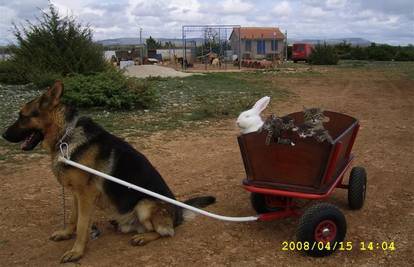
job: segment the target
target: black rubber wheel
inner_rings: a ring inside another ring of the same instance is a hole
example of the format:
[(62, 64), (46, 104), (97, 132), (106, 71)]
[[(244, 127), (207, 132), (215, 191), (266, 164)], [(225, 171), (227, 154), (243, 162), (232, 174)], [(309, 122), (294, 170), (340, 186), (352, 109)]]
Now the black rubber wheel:
[(259, 214), (267, 213), (271, 212), (278, 211), (282, 208), (279, 207), (273, 207), (269, 206), (266, 202), (266, 195), (261, 194), (257, 193), (251, 193), (250, 198), (253, 209)]
[(357, 209), (361, 209), (364, 203), (366, 195), (366, 191), (367, 177), (365, 169), (362, 167), (354, 167), (351, 171), (349, 180), (348, 195), (348, 202), (350, 209), (357, 210)]
[[(297, 231), (297, 240), (302, 243), (303, 249), (308, 255), (315, 257), (323, 257), (332, 254), (339, 246), (339, 242), (343, 242), (346, 234), (347, 225), (346, 224), (346, 220), (342, 212), (334, 205), (327, 203), (319, 203), (306, 210), (300, 219)], [(305, 249), (305, 242), (310, 246)]]

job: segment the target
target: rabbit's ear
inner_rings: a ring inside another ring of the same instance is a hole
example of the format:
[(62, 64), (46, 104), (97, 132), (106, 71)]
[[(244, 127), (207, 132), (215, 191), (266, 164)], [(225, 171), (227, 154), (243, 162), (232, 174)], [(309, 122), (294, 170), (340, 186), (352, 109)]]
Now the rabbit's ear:
[(253, 107), (253, 109), (254, 109), (260, 113), (266, 108), (270, 101), (270, 97), (268, 96), (266, 96), (262, 98), (257, 101)]

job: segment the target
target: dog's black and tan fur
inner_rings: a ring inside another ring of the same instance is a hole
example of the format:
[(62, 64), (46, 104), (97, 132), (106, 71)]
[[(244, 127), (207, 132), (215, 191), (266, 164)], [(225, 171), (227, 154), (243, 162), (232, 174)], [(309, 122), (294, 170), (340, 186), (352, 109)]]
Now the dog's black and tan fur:
[[(75, 109), (63, 104), (60, 100), (63, 93), (63, 84), (58, 80), (52, 87), (39, 97), (24, 105), (19, 114), (18, 120), (6, 130), (2, 137), (11, 142), (19, 142), (24, 141), (21, 146), (23, 150), (31, 150), (42, 141), (42, 145), (50, 154), (52, 161), (52, 169), (58, 181), (73, 193), (73, 206), (69, 223), (66, 228), (55, 232), (51, 235), (51, 240), (57, 241), (71, 239), (76, 232), (76, 240), (72, 249), (63, 254), (61, 262), (75, 261), (82, 257), (88, 240), (92, 214), (95, 206), (105, 209), (117, 223), (119, 230), (123, 232), (138, 232), (131, 238), (131, 245), (143, 245), (164, 236), (173, 236), (175, 227), (183, 222), (183, 213), (182, 209), (133, 190), (66, 165), (57, 160), (60, 154), (59, 145), (61, 141), (68, 143), (70, 159), (92, 168), (171, 198), (175, 197), (159, 173), (151, 164), (145, 156), (137, 151), (126, 142), (109, 133), (89, 118), (85, 117), (78, 117)], [(201, 207), (206, 206), (214, 202), (214, 197), (201, 197), (187, 200), (188, 204)]]

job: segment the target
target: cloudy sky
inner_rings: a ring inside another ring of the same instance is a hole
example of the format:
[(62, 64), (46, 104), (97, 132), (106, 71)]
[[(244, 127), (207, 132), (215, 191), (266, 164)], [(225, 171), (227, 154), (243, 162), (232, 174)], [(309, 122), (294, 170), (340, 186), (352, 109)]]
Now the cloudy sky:
[[(181, 26), (189, 24), (235, 24), (243, 26), (278, 26), (283, 31), (287, 30), (289, 38), (316, 38), (320, 39), (358, 37), (365, 38), (374, 42), (405, 45), (414, 42), (414, 0), (269, 0), (223, 0), (219, 1), (211, 0), (52, 0), (62, 15), (73, 15), (84, 23), (89, 23), (94, 30), (94, 36), (95, 40), (124, 37), (139, 37), (139, 27), (143, 27), (143, 37), (181, 37)], [(40, 13), (39, 9), (45, 9), (48, 4), (47, 0), (0, 0), (0, 46), (14, 41), (11, 29), (12, 21), (18, 24), (27, 20), (31, 20)]]

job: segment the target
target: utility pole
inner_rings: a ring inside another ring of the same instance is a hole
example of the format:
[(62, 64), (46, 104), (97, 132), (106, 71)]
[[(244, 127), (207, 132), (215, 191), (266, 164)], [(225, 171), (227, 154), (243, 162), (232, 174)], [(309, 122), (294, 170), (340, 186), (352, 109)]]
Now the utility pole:
[(272, 54), (273, 64), (275, 63), (276, 59), (277, 48), (276, 41), (277, 43), (276, 38), (276, 31), (274, 31), (273, 34), (273, 44), (271, 44), (271, 49), (273, 53)]
[(285, 30), (285, 63), (288, 59), (288, 41), (287, 34), (287, 30)]
[(140, 27), (139, 30), (139, 41), (140, 57), (140, 62), (141, 66), (143, 64), (144, 52), (144, 48), (142, 44), (142, 27)]

